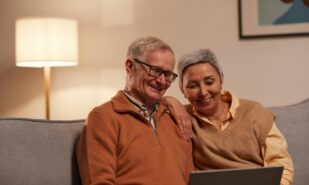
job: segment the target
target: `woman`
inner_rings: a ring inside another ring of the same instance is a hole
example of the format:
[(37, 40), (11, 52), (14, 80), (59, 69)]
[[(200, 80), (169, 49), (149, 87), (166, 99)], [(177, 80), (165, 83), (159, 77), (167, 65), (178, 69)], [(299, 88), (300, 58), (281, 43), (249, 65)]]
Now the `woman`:
[[(283, 177), (282, 175), (281, 185), (289, 185), (292, 183), (294, 170), (292, 161), (287, 150), (287, 143), (284, 137), (278, 129), (274, 121), (275, 117), (271, 112), (258, 103), (253, 101), (238, 98), (229, 91), (222, 90), (222, 85), (224, 80), (222, 70), (215, 56), (210, 50), (202, 49), (191, 54), (185, 55), (180, 58), (178, 65), (179, 82), (181, 91), (191, 104), (186, 107), (192, 118), (193, 142), (193, 156), (196, 169), (200, 170), (230, 168), (255, 167), (262, 166), (284, 166)], [(180, 103), (172, 97), (165, 97), (164, 102), (169, 106), (172, 113), (177, 119), (184, 114), (179, 115)]]

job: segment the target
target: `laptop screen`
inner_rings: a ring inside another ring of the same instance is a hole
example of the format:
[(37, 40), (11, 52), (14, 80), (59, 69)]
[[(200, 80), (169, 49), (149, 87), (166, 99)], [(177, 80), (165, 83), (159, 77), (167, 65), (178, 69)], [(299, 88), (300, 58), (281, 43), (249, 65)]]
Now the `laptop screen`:
[(283, 167), (259, 167), (257, 168), (241, 168), (213, 170), (197, 171), (191, 172), (189, 180), (189, 185), (280, 185), (281, 178), (283, 170)]

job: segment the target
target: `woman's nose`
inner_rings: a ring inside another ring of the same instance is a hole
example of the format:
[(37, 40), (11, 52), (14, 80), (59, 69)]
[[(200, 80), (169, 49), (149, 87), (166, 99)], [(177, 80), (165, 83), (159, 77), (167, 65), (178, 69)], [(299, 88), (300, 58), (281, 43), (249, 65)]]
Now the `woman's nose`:
[(206, 87), (202, 86), (200, 86), (198, 95), (201, 96), (206, 96), (208, 93), (208, 91)]

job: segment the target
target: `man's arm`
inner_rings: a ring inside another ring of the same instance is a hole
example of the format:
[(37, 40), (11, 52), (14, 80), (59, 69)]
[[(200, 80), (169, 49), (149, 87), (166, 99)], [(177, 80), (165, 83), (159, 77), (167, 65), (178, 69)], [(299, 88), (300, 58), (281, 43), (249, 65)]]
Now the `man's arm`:
[(191, 117), (184, 107), (181, 103), (181, 102), (176, 99), (176, 98), (169, 96), (164, 96), (163, 98), (162, 96), (160, 103), (166, 106), (169, 110), (172, 116), (175, 120), (177, 124), (181, 134), (187, 139), (190, 140), (188, 139), (192, 138), (192, 130)]
[(117, 128), (110, 122), (112, 121), (107, 119), (110, 117), (101, 115), (99, 112), (93, 111), (88, 115), (87, 123), (81, 135), (77, 144), (76, 153), (81, 178), (84, 185), (96, 184), (113, 185), (115, 184), (116, 176), (116, 158)]

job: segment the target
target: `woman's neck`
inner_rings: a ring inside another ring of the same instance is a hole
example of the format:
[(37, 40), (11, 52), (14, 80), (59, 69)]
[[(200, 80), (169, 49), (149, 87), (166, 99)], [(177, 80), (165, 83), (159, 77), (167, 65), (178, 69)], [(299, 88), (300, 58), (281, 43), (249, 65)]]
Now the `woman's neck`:
[(206, 115), (207, 119), (212, 122), (224, 122), (226, 120), (228, 111), (229, 109), (229, 105), (228, 103), (223, 101), (224, 100), (220, 100), (218, 105), (217, 107), (212, 114), (210, 114)]

